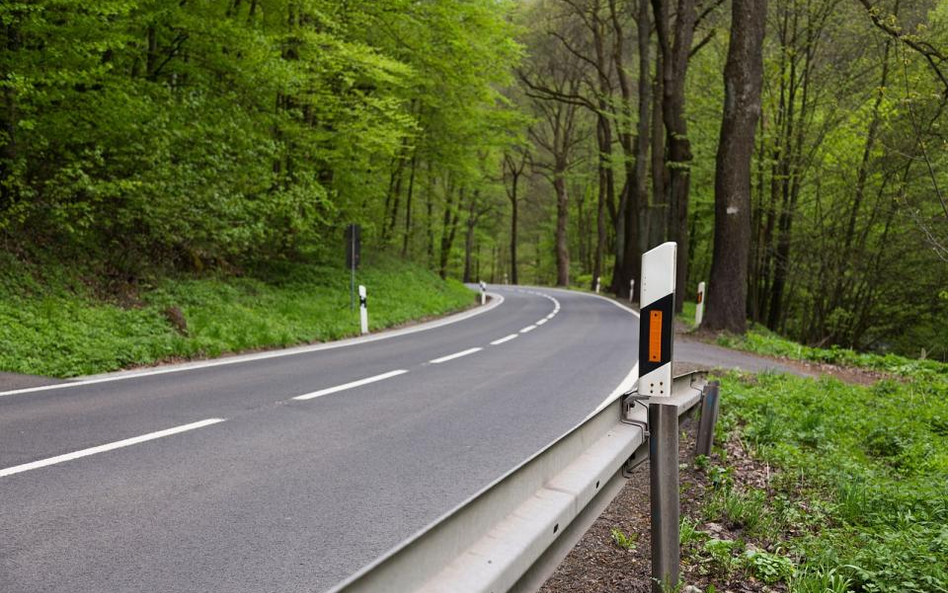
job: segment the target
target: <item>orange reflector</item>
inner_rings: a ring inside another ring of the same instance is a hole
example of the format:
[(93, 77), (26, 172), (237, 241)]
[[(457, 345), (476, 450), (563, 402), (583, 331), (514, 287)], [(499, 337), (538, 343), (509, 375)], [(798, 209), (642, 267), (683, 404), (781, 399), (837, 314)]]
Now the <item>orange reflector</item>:
[(649, 322), (649, 347), (648, 358), (649, 362), (661, 362), (661, 357), (662, 311), (651, 311)]
[(701, 304), (703, 299), (703, 292), (699, 292), (698, 291), (696, 304)]

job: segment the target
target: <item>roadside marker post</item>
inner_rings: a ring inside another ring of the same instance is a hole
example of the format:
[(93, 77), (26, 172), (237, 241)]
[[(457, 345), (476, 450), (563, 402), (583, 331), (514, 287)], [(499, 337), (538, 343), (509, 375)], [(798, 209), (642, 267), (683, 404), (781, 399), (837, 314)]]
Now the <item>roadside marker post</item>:
[(479, 284), (480, 284), (481, 292), (481, 305), (485, 305), (486, 303), (486, 285), (484, 281), (480, 281)]
[(667, 242), (643, 254), (640, 304), (639, 373), (638, 395), (650, 398), (648, 409), (651, 516), (652, 592), (659, 593), (677, 586), (680, 575), (680, 510), (678, 444), (678, 407), (657, 402), (672, 395), (673, 331), (677, 245), (673, 242)]
[(630, 294), (629, 301), (630, 305), (634, 303), (634, 298), (635, 280), (631, 278), (630, 283)]
[(360, 318), (361, 334), (366, 334), (369, 332), (368, 327), (367, 299), (366, 292), (366, 287), (360, 284), (358, 288), (360, 307)]
[(698, 286), (696, 301), (695, 325), (700, 327), (703, 319), (705, 292), (706, 287), (705, 282), (700, 282)]
[(598, 275), (596, 278), (595, 289), (595, 293), (598, 294), (600, 293), (600, 278)]

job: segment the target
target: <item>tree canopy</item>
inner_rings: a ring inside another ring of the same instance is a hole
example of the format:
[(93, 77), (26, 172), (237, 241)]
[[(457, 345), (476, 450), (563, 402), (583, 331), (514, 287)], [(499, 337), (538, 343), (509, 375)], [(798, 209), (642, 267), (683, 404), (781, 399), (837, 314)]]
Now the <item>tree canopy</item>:
[[(716, 0), (336, 0), (14, 0), (0, 6), (0, 248), (12, 258), (87, 262), (116, 283), (167, 270), (239, 270), (244, 263), (292, 258), (334, 259), (346, 223), (360, 223), (370, 250), (391, 252), (462, 279), (604, 287), (627, 299), (643, 251), (666, 240), (679, 241), (679, 292), (686, 298), (706, 279), (712, 303), (724, 296), (728, 311), (807, 343), (948, 356), (948, 143), (944, 133), (948, 90), (948, 4), (938, 0), (774, 0), (750, 3)], [(715, 210), (727, 222), (726, 200), (748, 188), (750, 216), (715, 245)], [(728, 125), (740, 132), (740, 173), (725, 181)], [(763, 43), (742, 44), (752, 20), (731, 18), (744, 5), (765, 23)], [(734, 54), (729, 81), (760, 77), (760, 94), (725, 93), (728, 55)], [(724, 122), (730, 96), (760, 103)], [(757, 54), (762, 72), (749, 71), (741, 52)]]

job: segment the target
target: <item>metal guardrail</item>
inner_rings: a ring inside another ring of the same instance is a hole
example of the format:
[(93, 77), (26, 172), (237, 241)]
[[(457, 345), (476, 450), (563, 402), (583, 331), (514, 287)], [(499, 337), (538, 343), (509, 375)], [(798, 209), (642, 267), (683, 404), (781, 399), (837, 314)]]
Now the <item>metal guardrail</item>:
[[(634, 393), (621, 396), (526, 461), (424, 529), (332, 589), (330, 593), (478, 593), (537, 590), (621, 489), (628, 470), (648, 458), (646, 408)], [(677, 406), (679, 417), (699, 404), (707, 378), (701, 371), (674, 378), (671, 398), (662, 398), (661, 404)]]

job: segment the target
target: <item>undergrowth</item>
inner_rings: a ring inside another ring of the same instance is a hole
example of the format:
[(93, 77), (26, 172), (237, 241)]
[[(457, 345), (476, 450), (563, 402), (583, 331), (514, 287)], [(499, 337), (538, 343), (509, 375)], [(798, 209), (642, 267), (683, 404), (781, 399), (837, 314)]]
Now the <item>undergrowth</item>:
[[(0, 266), (0, 371), (67, 377), (110, 371), (164, 360), (214, 357), (225, 353), (337, 339), (359, 333), (358, 298), (355, 310), (350, 310), (349, 273), (344, 268), (313, 264), (281, 263), (240, 276), (218, 275), (156, 279), (139, 287), (133, 301), (120, 304), (113, 298), (101, 298), (73, 270), (44, 266), (41, 278), (25, 267)], [(358, 271), (357, 282), (368, 288), (370, 331), (457, 310), (475, 302), (473, 293), (457, 281), (444, 281), (422, 268), (394, 260), (385, 260)], [(180, 310), (187, 325), (184, 331), (175, 328), (166, 312), (170, 309)]]
[[(741, 488), (723, 450), (718, 450), (719, 465), (703, 459), (700, 466), (712, 479), (703, 506), (706, 520), (726, 525), (741, 537), (719, 540), (701, 531), (698, 523), (688, 522), (682, 532), (684, 545), (688, 543), (700, 562), (720, 576), (739, 574), (767, 583), (778, 583), (792, 592), (948, 593), (948, 366), (922, 363), (923, 372), (909, 378), (882, 380), (871, 386), (852, 385), (830, 378), (817, 380), (767, 373), (754, 376), (728, 375), (722, 379), (722, 416), (719, 425), (719, 442), (736, 437), (761, 463), (769, 466), (767, 489)], [(858, 357), (855, 361), (892, 372), (893, 357)], [(832, 351), (824, 356), (836, 360), (840, 353)]]
[(906, 377), (922, 374), (948, 374), (948, 364), (936, 360), (914, 359), (892, 354), (863, 353), (835, 346), (827, 349), (811, 347), (795, 343), (759, 326), (754, 326), (743, 336), (724, 334), (720, 335), (717, 340), (719, 345), (765, 355), (852, 367), (858, 367)]

